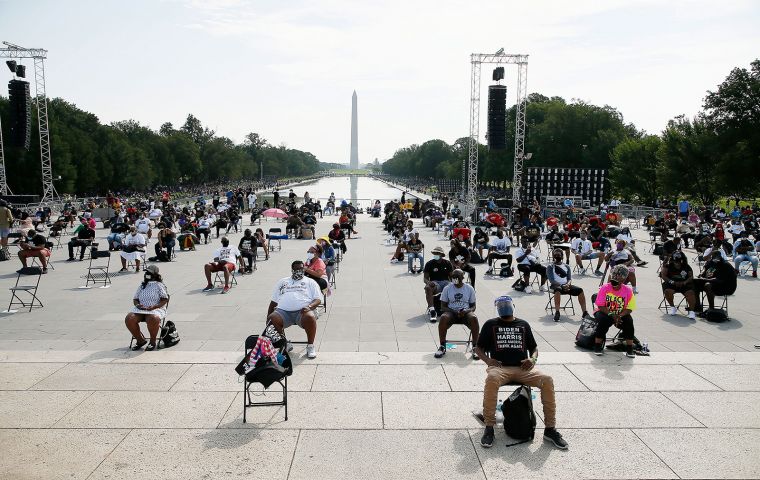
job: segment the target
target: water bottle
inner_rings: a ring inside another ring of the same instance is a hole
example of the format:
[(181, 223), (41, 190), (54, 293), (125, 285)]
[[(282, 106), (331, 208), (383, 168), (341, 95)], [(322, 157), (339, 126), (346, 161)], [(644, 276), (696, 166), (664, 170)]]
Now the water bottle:
[(531, 397), (534, 402), (536, 399), (536, 394), (534, 389), (531, 389)]
[(504, 414), (503, 416), (502, 407), (503, 403), (500, 399), (497, 404), (496, 409), (495, 415), (497, 424), (498, 423), (503, 423), (504, 419)]
[(649, 352), (648, 343), (645, 339), (642, 343), (642, 351), (646, 353)]

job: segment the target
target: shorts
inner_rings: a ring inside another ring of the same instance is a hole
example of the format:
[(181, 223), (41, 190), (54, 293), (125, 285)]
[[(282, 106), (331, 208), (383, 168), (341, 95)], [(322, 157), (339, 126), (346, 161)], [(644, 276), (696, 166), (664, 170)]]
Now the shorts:
[(689, 291), (694, 291), (694, 285), (690, 284), (683, 286), (678, 286), (670, 285), (666, 283), (662, 283), (662, 288), (663, 292), (666, 290), (671, 290), (675, 292), (675, 293), (684, 294)]
[(8, 238), (10, 232), (10, 228), (0, 228), (0, 238)]
[(225, 262), (224, 265), (219, 264), (221, 263), (214, 262), (212, 263), (211, 264), (211, 272), (220, 272), (224, 270), (226, 268), (229, 272), (233, 272), (235, 269), (235, 264), (229, 262)]
[(450, 282), (445, 280), (443, 281), (438, 281), (432, 280), (432, 281), (436, 286), (435, 294), (436, 293), (441, 293), (446, 286), (450, 284)]
[(302, 321), (302, 313), (300, 310), (296, 311), (286, 311), (276, 307), (275, 312), (279, 314), (283, 320), (283, 329), (294, 325), (298, 325), (299, 327), (303, 328)]
[(460, 317), (454, 312), (450, 310), (448, 310), (443, 313), (448, 313), (450, 316), (449, 324), (452, 325), (460, 324), (465, 325), (469, 325), (469, 321), (467, 317), (468, 316)]
[(560, 286), (552, 287), (552, 291), (554, 292), (558, 292), (564, 295), (577, 296), (579, 296), (582, 292), (583, 294), (583, 289), (580, 287), (576, 287), (578, 286), (571, 285), (568, 291), (563, 291)]
[(584, 260), (596, 259), (600, 256), (600, 252), (588, 252), (586, 253), (581, 255), (581, 259)]

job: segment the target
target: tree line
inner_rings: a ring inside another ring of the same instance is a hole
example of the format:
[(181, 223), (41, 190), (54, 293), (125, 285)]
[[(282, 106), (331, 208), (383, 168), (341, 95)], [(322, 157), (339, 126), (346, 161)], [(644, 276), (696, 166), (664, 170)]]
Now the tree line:
[[(142, 191), (161, 186), (259, 178), (262, 164), (264, 176), (275, 176), (279, 178), (310, 175), (321, 170), (319, 160), (311, 153), (270, 144), (257, 133), (249, 133), (241, 144), (236, 144), (229, 138), (217, 135), (192, 114), (188, 115), (184, 124), (177, 129), (170, 123), (164, 123), (157, 132), (132, 120), (115, 122), (109, 125), (101, 124), (97, 117), (60, 98), (50, 100), (48, 110), (54, 175), (57, 192), (78, 195), (102, 194), (108, 191)], [(9, 103), (7, 98), (0, 97), (0, 113), (2, 117), (6, 173), (9, 186), (15, 193), (39, 193), (41, 189), (40, 159), (36, 111), (33, 107), (31, 149), (14, 148), (9, 145)]]
[[(760, 192), (760, 61), (755, 60), (749, 69), (735, 68), (715, 92), (709, 91), (704, 99), (703, 110), (693, 120), (681, 115), (671, 120), (660, 135), (652, 135), (624, 122), (622, 114), (613, 107), (592, 105), (581, 101), (568, 102), (560, 97), (549, 97), (535, 93), (529, 95), (526, 113), (526, 130), (525, 151), (534, 155), (523, 167), (599, 168), (608, 170), (613, 194), (624, 200), (649, 204), (660, 198), (686, 197), (710, 205), (723, 196), (739, 199), (755, 198)], [(463, 161), (468, 157), (469, 137), (462, 137), (449, 144), (443, 140), (437, 139), (399, 149), (382, 166), (383, 173), (399, 176), (416, 177), (422, 172), (434, 178), (461, 178)], [(478, 176), (481, 182), (511, 182), (513, 174), (515, 105), (507, 113), (507, 149), (499, 151), (489, 151), (485, 145), (479, 144)]]

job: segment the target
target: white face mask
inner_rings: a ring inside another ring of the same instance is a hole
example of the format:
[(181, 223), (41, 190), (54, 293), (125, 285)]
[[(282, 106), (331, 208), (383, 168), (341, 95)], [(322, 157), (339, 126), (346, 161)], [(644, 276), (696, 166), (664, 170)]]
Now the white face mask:
[(314, 258), (314, 253), (310, 252), (308, 252), (306, 257), (307, 259), (307, 261), (309, 261)]
[(434, 260), (440, 260), (441, 258), (441, 256), (439, 255), (434, 255), (432, 256)]

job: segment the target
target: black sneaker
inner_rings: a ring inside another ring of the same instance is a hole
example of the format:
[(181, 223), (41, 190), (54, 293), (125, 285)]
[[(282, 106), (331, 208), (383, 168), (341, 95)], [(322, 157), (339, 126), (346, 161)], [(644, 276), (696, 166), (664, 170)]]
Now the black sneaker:
[(583, 312), (582, 317), (584, 319), (591, 319), (592, 317), (587, 311), (585, 312)]
[(635, 358), (635, 355), (633, 345), (627, 345), (626, 350), (626, 357), (631, 358)]
[(554, 428), (548, 428), (544, 430), (544, 440), (554, 444), (553, 445), (557, 448), (563, 450), (568, 450), (568, 444), (563, 438), (561, 434)]
[(604, 347), (603, 343), (595, 343), (594, 347), (594, 351), (595, 355), (600, 356), (602, 356), (604, 353)]
[(560, 313), (559, 311), (555, 311), (554, 316), (554, 320), (555, 322), (559, 322), (560, 318)]
[(480, 443), (482, 447), (487, 448), (491, 448), (493, 444), (494, 438), (494, 428), (491, 426), (487, 426), (481, 439)]
[(446, 353), (446, 347), (443, 345), (441, 345), (435, 353), (434, 356), (436, 358), (442, 358)]

